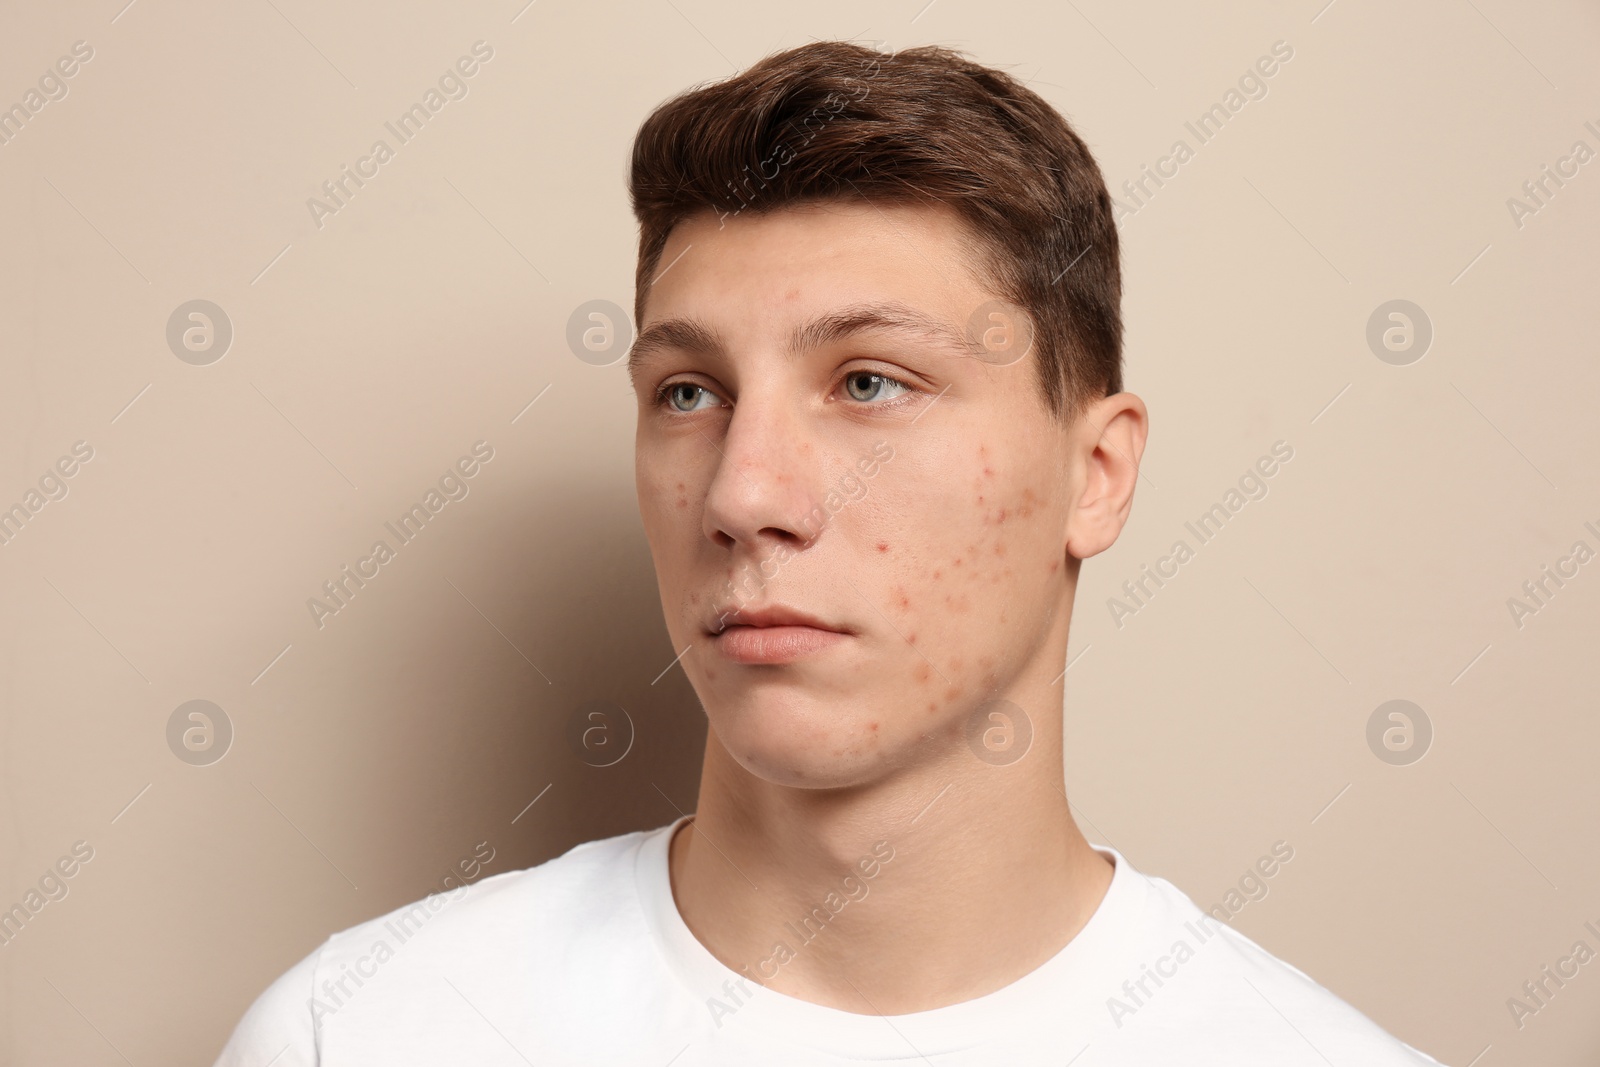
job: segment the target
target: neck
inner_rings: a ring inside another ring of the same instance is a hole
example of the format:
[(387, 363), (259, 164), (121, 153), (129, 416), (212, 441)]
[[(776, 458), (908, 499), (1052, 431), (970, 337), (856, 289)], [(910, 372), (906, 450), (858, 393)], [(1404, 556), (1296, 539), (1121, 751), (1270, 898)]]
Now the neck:
[[(1060, 716), (1039, 717), (1027, 756), (1002, 767), (976, 759), (964, 745), (869, 784), (842, 789), (802, 789), (773, 784), (746, 771), (709, 733), (696, 814), (671, 842), (669, 867), (676, 903), (688, 927), (714, 956), (751, 981), (800, 999), (858, 1013), (894, 1015), (942, 1007), (994, 992), (1040, 966), (1069, 942), (1093, 914), (1111, 881), (1112, 864), (1090, 846), (1076, 826), (1063, 791)], [(1040, 692), (1028, 704), (1046, 708), (1048, 694)]]

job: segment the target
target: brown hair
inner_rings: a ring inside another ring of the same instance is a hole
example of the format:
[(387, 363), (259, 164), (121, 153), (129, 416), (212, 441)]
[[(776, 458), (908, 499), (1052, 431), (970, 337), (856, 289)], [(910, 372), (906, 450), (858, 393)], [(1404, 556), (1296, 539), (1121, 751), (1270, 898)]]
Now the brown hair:
[(660, 105), (642, 124), (634, 143), (628, 189), (641, 230), (634, 311), (637, 323), (671, 229), (685, 218), (710, 208), (724, 218), (748, 210), (759, 213), (802, 201), (857, 196), (890, 203), (943, 202), (966, 221), (980, 257), (975, 263), (999, 296), (1027, 312), (1032, 321), (1042, 394), (1054, 415), (1076, 418), (1093, 398), (1122, 391), (1119, 245), (1110, 196), (1091, 153), (1059, 112), (1007, 73), (978, 65), (943, 47), (923, 46), (886, 54), (845, 41), (820, 41), (777, 53), (724, 81), (692, 88)]

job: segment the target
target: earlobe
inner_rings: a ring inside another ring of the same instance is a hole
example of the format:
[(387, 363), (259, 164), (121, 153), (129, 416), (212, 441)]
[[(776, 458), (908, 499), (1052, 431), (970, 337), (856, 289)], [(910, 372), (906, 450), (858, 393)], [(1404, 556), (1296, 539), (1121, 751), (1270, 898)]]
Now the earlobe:
[(1086, 408), (1073, 431), (1067, 467), (1073, 496), (1067, 519), (1065, 550), (1075, 558), (1084, 559), (1104, 551), (1116, 541), (1129, 517), (1148, 431), (1148, 414), (1142, 399), (1125, 391), (1102, 399)]

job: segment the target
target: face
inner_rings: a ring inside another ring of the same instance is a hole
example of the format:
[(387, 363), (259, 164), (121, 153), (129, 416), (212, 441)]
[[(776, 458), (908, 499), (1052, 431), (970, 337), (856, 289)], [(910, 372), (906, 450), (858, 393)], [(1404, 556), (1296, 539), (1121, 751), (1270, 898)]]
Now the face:
[[(1072, 576), (1067, 565), (1070, 431), (1044, 405), (1032, 359), (999, 360), (962, 341), (975, 310), (996, 298), (968, 268), (963, 223), (950, 209), (828, 202), (720, 220), (709, 211), (674, 228), (648, 296), (630, 370), (639, 402), (636, 448), (637, 491), (670, 636), (721, 746), (748, 772), (775, 783), (814, 787), (859, 786), (911, 764), (964, 752), (966, 720), (983, 704), (1007, 694), (1049, 654), (1047, 635), (1070, 607)], [(877, 322), (871, 310), (893, 309), (898, 326)]]

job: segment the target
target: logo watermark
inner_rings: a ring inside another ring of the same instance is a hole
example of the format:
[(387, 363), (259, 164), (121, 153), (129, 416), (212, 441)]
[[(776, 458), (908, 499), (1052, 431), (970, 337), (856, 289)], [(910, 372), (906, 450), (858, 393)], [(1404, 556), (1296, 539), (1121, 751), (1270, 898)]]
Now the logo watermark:
[(221, 760), (230, 748), (234, 733), (230, 717), (220, 706), (209, 700), (195, 698), (180, 705), (170, 714), (166, 728), (166, 737), (169, 749), (182, 761), (193, 766), (208, 766)]
[(966, 730), (969, 748), (978, 759), (993, 766), (1008, 766), (1017, 762), (1025, 756), (1031, 747), (1033, 730), (1030, 718), (1022, 708), (1009, 700), (997, 699), (979, 706), (969, 717)]
[(7, 947), (20, 933), (48, 905), (65, 899), (70, 891), (69, 881), (95, 856), (93, 847), (82, 839), (72, 845), (70, 851), (57, 859), (24, 894), (22, 899), (0, 914), (0, 947)]
[(603, 768), (615, 765), (628, 755), (635, 740), (635, 729), (630, 714), (619, 705), (605, 700), (589, 700), (580, 705), (569, 720), (567, 734), (568, 744), (581, 761), (593, 767)]
[(1369, 749), (1383, 762), (1397, 766), (1406, 766), (1421, 760), (1431, 746), (1433, 727), (1427, 714), (1420, 706), (1408, 700), (1394, 699), (1379, 705), (1369, 716), (1366, 728), (1366, 736)]
[[(1581, 968), (1596, 957), (1596, 952), (1585, 939), (1579, 939), (1573, 945), (1569, 953), (1540, 968), (1536, 977), (1523, 983), (1521, 995), (1507, 998), (1506, 1007), (1518, 1030), (1524, 1029), (1527, 1019), (1540, 1013), (1568, 983), (1581, 973)], [(1585, 931), (1600, 943), (1600, 929), (1593, 920), (1584, 924)]]
[(95, 455), (93, 447), (82, 439), (73, 444), (70, 455), (62, 455), (37, 481), (37, 488), (29, 488), (22, 496), (19, 502), (0, 512), (0, 546), (8, 545), (37, 514), (49, 503), (65, 499), (71, 489), (67, 481), (78, 473), (82, 464), (89, 462)]
[(782, 967), (797, 957), (801, 951), (824, 932), (850, 904), (864, 900), (870, 892), (870, 883), (895, 856), (895, 850), (887, 841), (881, 840), (872, 844), (870, 853), (861, 857), (851, 872), (841, 879), (838, 888), (827, 893), (823, 900), (796, 921), (785, 922), (780, 938), (775, 939), (769, 953), (754, 965), (744, 965), (737, 969), (744, 978), (725, 981), (720, 997), (711, 995), (705, 1002), (715, 1026), (720, 1029), (726, 1020), (752, 999), (760, 988), (777, 976)]
[(307, 199), (306, 206), (315, 227), (320, 230), (324, 227), (326, 218), (342, 211), (369, 180), (377, 177), (383, 166), (395, 158), (398, 148), (410, 142), (448, 102), (466, 98), (470, 91), (468, 80), (479, 73), (481, 65), (494, 57), (494, 48), (481, 39), (471, 44), (471, 55), (463, 55), (437, 79), (436, 88), (430, 86), (417, 101), (395, 119), (384, 123), (385, 128), (395, 141), (393, 148), (385, 138), (375, 139), (367, 154), (357, 158), (353, 169), (349, 164), (343, 164), (338, 175), (322, 183), (323, 198), (313, 196)]
[(411, 543), (444, 508), (448, 502), (464, 500), (470, 493), (470, 482), (495, 455), (494, 448), (487, 441), (479, 440), (472, 445), (471, 454), (462, 456), (437, 480), (437, 488), (430, 487), (418, 503), (414, 504), (394, 522), (385, 521), (384, 527), (396, 539), (396, 546), (381, 538), (374, 542), (367, 555), (356, 560), (354, 567), (344, 564), (336, 578), (322, 583), (326, 600), (314, 596), (307, 599), (306, 606), (317, 629), (324, 629), (326, 617), (336, 615), (349, 606), (359, 591), (380, 574), (383, 567), (397, 558), (398, 548)]
[(1199, 547), (1210, 543), (1249, 502), (1265, 499), (1269, 492), (1268, 480), (1278, 473), (1281, 464), (1293, 459), (1294, 448), (1280, 439), (1272, 447), (1270, 454), (1261, 456), (1237, 481), (1237, 488), (1229, 488), (1219, 501), (1193, 521), (1183, 524), (1195, 542), (1192, 546), (1186, 537), (1176, 540), (1167, 553), (1156, 560), (1154, 566), (1143, 564), (1139, 578), (1124, 581), (1122, 588), (1124, 597), (1107, 597), (1106, 606), (1118, 631), (1124, 627), (1126, 619), (1144, 610), (1164, 586), (1180, 572), (1180, 568), (1196, 557)]
[(232, 321), (220, 306), (209, 300), (195, 299), (180, 305), (169, 316), (166, 329), (166, 337), (169, 349), (181, 360), (194, 366), (207, 366), (220, 360), (230, 348), (233, 337)]
[(79, 73), (80, 65), (89, 62), (95, 55), (93, 47), (83, 39), (73, 43), (70, 55), (63, 55), (36, 80), (36, 87), (29, 87), (15, 103), (0, 111), (0, 146), (7, 145), (50, 103), (64, 100), (71, 91), (67, 81)]
[[(869, 493), (869, 483), (895, 455), (893, 446), (883, 439), (873, 444), (871, 453), (858, 458), (853, 469), (848, 469), (839, 479), (835, 488), (829, 490), (821, 501), (791, 525), (808, 543), (815, 540), (835, 517), (847, 507), (864, 499)], [(768, 555), (754, 564), (745, 563), (738, 578), (730, 577), (723, 590), (724, 601), (737, 601), (737, 606), (724, 610), (718, 621), (719, 627), (747, 601), (755, 598), (796, 553), (786, 542), (779, 542)]]
[(1272, 43), (1270, 53), (1260, 56), (1223, 95), (1221, 100), (1200, 114), (1194, 122), (1185, 121), (1184, 127), (1194, 139), (1193, 146), (1185, 136), (1175, 140), (1166, 154), (1156, 159), (1154, 166), (1143, 164), (1138, 178), (1125, 180), (1121, 187), (1127, 201), (1112, 197), (1114, 219), (1119, 223), (1146, 207), (1158, 191), (1181, 172), (1180, 168), (1197, 156), (1198, 149), (1213, 140), (1234, 116), (1243, 110), (1247, 103), (1264, 99), (1269, 93), (1269, 82), (1294, 55), (1294, 49), (1287, 41), (1281, 39)]
[[(1595, 557), (1596, 553), (1585, 540), (1579, 539), (1573, 543), (1567, 554), (1556, 559), (1553, 564), (1542, 565), (1539, 578), (1526, 580), (1522, 585), (1523, 597), (1514, 596), (1507, 598), (1506, 605), (1515, 629), (1522, 630), (1528, 617), (1538, 614), (1568, 582), (1580, 574), (1580, 567)], [(1593, 522), (1586, 521), (1583, 527), (1600, 540), (1600, 531)]]
[(1433, 327), (1430, 318), (1420, 306), (1408, 300), (1394, 299), (1380, 305), (1370, 314), (1366, 327), (1366, 337), (1369, 348), (1378, 359), (1391, 365), (1402, 366), (1413, 364), (1423, 358), (1431, 346)]

